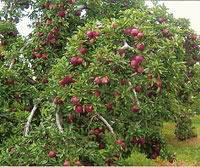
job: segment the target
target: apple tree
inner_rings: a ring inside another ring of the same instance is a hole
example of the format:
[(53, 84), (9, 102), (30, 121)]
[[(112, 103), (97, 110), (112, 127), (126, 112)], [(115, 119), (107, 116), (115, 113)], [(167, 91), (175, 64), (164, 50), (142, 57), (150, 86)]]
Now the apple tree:
[[(189, 28), (189, 21), (185, 19), (176, 19), (167, 11), (166, 7), (155, 4), (152, 9), (144, 5), (144, 1), (112, 1), (72, 0), (60, 2), (56, 0), (28, 1), (14, 1), (6, 0), (4, 9), (1, 13), (0, 31), (1, 35), (1, 90), (1, 133), (1, 165), (80, 165), (127, 165), (126, 160), (135, 150), (146, 154), (148, 158), (155, 159), (159, 156), (172, 162), (174, 158), (173, 154), (169, 152), (166, 141), (162, 133), (163, 121), (172, 120), (177, 124), (175, 134), (179, 140), (184, 140), (197, 135), (193, 133), (191, 121), (189, 117), (193, 113), (192, 106), (200, 86), (198, 81), (199, 75), (199, 40), (194, 31)], [(31, 18), (33, 31), (28, 37), (22, 37), (18, 32), (15, 25), (24, 16)]]

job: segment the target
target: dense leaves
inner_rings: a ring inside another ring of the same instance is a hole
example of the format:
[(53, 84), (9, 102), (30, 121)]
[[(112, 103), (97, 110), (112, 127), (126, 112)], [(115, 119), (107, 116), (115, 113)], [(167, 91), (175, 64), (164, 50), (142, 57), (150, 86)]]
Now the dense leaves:
[[(144, 1), (115, 1), (117, 2), (75, 0), (63, 1), (41, 1), (25, 2), (16, 1), (4, 1), (6, 6), (1, 13), (2, 19), (0, 23), (1, 56), (0, 81), (1, 85), (0, 94), (1, 113), (0, 117), (1, 125), (1, 153), (0, 160), (2, 165), (120, 165), (130, 165), (127, 160), (135, 151), (144, 153), (150, 159), (155, 159), (159, 156), (173, 163), (174, 155), (168, 151), (167, 144), (162, 134), (163, 121), (174, 120), (178, 126), (175, 132), (178, 139), (183, 140), (196, 136), (193, 132), (189, 117), (194, 111), (193, 102), (199, 95), (199, 63), (199, 39), (193, 30), (189, 29), (189, 22), (185, 19), (175, 19), (172, 14), (169, 14), (165, 6), (154, 5), (152, 9), (144, 5)], [(22, 38), (18, 33), (14, 24), (27, 14), (33, 21), (33, 32), (26, 38)], [(27, 7), (32, 7), (33, 11), (29, 13), (25, 11)]]

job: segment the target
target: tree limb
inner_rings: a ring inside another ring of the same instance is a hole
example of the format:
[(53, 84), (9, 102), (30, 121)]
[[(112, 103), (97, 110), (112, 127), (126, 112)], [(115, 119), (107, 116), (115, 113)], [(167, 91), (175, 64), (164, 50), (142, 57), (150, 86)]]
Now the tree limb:
[(36, 80), (35, 82), (33, 79), (26, 77), (26, 79), (29, 83), (33, 85), (36, 84)]
[(14, 57), (13, 59), (12, 57), (11, 63), (9, 69), (10, 70), (13, 68), (15, 61)]
[(93, 120), (97, 115), (96, 115), (92, 116), (92, 118), (90, 120), (90, 122), (87, 128), (86, 129), (86, 133), (88, 131), (91, 124)]
[(37, 109), (37, 105), (35, 104), (32, 110), (27, 122), (25, 126), (25, 130), (24, 135), (25, 137), (28, 136), (29, 128), (30, 124), (32, 120), (32, 118), (34, 114)]
[(13, 121), (11, 119), (6, 116), (0, 115), (0, 119), (5, 119), (9, 122), (12, 122), (13, 124)]
[(124, 41), (123, 39), (124, 43), (124, 46), (120, 49), (124, 50), (128, 49), (132, 49), (134, 48), (129, 45), (128, 44), (125, 39)]
[(96, 112), (96, 114), (99, 118), (99, 120), (100, 118), (103, 123), (104, 121), (104, 123), (113, 135), (114, 135), (114, 133), (113, 129), (107, 121), (107, 120), (104, 119), (101, 115)]
[(61, 133), (64, 133), (63, 129), (60, 123), (60, 120), (59, 115), (60, 114), (56, 113), (56, 124), (58, 128)]
[[(137, 94), (134, 88), (132, 90), (133, 94), (134, 92), (135, 99), (138, 105), (140, 105), (140, 103), (137, 97)], [(131, 87), (132, 85), (130, 81), (129, 80), (128, 83)]]

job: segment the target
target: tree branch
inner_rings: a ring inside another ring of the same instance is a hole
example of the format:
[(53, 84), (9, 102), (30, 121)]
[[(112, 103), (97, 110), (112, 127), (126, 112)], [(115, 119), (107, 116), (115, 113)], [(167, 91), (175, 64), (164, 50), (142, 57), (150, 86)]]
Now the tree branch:
[(92, 116), (92, 118), (90, 120), (90, 122), (87, 128), (86, 129), (86, 133), (88, 131), (91, 124), (93, 120), (97, 115), (96, 115)]
[(13, 68), (15, 61), (14, 57), (13, 59), (12, 57), (11, 63), (9, 69), (10, 70)]
[(96, 114), (99, 118), (99, 120), (100, 118), (103, 123), (104, 121), (104, 123), (113, 135), (114, 135), (114, 133), (113, 129), (107, 121), (108, 120), (106, 120), (100, 115), (96, 112)]
[(27, 122), (25, 126), (25, 129), (24, 136), (28, 136), (29, 128), (30, 124), (32, 120), (32, 118), (34, 114), (37, 109), (37, 105), (35, 104), (32, 110)]
[(36, 84), (36, 80), (35, 82), (33, 79), (26, 77), (26, 79), (29, 83), (33, 85)]
[(0, 115), (0, 119), (6, 119), (8, 121), (13, 123), (13, 121), (9, 118), (6, 116)]
[[(140, 103), (137, 97), (137, 94), (134, 88), (132, 90), (133, 94), (134, 92), (135, 99), (138, 105), (140, 105)], [(131, 87), (132, 85), (130, 81), (129, 80), (128, 83)]]
[(56, 113), (56, 124), (58, 128), (61, 133), (64, 133), (63, 129), (60, 123), (60, 120), (59, 115), (60, 114)]
[(124, 43), (124, 46), (120, 49), (124, 50), (128, 49), (132, 49), (134, 48), (129, 45), (128, 44), (125, 39), (124, 41), (123, 39)]

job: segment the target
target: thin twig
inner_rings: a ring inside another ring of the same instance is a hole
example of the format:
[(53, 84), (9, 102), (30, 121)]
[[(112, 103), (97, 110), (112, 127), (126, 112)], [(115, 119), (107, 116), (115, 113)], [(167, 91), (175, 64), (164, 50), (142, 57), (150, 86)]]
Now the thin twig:
[(28, 136), (29, 128), (31, 122), (34, 114), (37, 109), (37, 105), (35, 104), (32, 110), (27, 122), (25, 126), (25, 129), (24, 136)]
[(77, 5), (77, 10), (81, 10), (85, 8), (87, 6), (83, 5), (79, 5), (78, 7)]
[(106, 119), (104, 119), (101, 115), (96, 112), (96, 114), (99, 118), (99, 120), (100, 118), (103, 123), (104, 121), (104, 123), (113, 135), (114, 135), (114, 133), (113, 129), (109, 123), (108, 123)]
[(9, 69), (10, 70), (13, 68), (15, 61), (14, 57), (13, 59), (12, 57), (11, 63)]
[(0, 115), (0, 119), (6, 119), (8, 121), (13, 123), (13, 121), (9, 118), (6, 116)]
[[(137, 94), (134, 88), (132, 88), (132, 91), (134, 94), (135, 99), (138, 105), (140, 105), (140, 103), (137, 97)], [(130, 81), (129, 80), (128, 83), (131, 87), (132, 85)]]
[(86, 129), (86, 133), (88, 131), (91, 124), (93, 120), (97, 115), (96, 115), (92, 116), (92, 118), (90, 120), (90, 122), (87, 128)]
[(60, 123), (60, 120), (59, 115), (60, 114), (56, 113), (56, 124), (60, 132), (63, 133), (64, 132), (62, 127)]
[(33, 85), (36, 84), (36, 80), (35, 82), (33, 79), (26, 77), (26, 79), (29, 83)]

